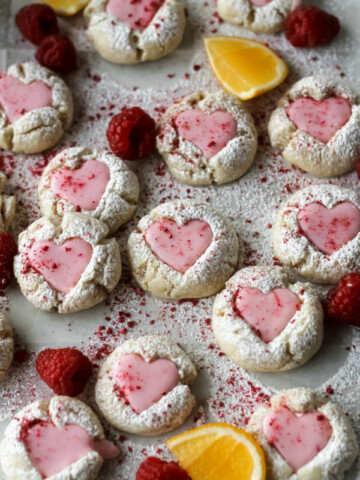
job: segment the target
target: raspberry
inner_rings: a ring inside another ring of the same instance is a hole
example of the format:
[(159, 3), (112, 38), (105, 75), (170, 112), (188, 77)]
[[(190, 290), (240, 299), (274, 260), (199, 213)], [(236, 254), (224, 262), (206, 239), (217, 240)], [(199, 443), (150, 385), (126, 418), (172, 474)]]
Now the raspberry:
[(138, 107), (134, 107), (129, 109), (125, 109), (119, 114), (113, 117), (110, 123), (106, 133), (109, 144), (115, 155), (127, 160), (135, 160), (143, 158), (149, 155), (155, 149), (156, 133), (156, 125), (154, 120), (144, 111)]
[(357, 175), (359, 180), (360, 180), (360, 159), (357, 163), (357, 168), (356, 166), (357, 171)]
[(17, 251), (17, 247), (16, 243), (14, 239), (10, 234), (6, 233), (0, 233), (0, 254), (8, 255), (10, 259), (11, 256), (11, 263), (13, 258), (16, 255)]
[(329, 43), (338, 33), (340, 29), (340, 21), (334, 16), (317, 7), (311, 6), (299, 6), (290, 13), (286, 21), (286, 37), (291, 44), (296, 47), (313, 47)]
[(349, 324), (360, 327), (360, 274), (355, 273), (351, 273), (344, 276), (336, 286), (329, 290), (326, 298), (323, 303), (324, 310), (327, 318), (341, 324)]
[(74, 45), (69, 39), (61, 35), (50, 35), (43, 40), (38, 47), (35, 57), (38, 62), (43, 66), (52, 70), (57, 73), (67, 74), (77, 68), (76, 51)]
[(189, 480), (189, 476), (185, 470), (180, 467), (177, 463), (173, 462), (166, 462), (156, 457), (149, 457), (141, 463), (138, 470), (136, 474), (136, 480)]
[(12, 236), (6, 233), (0, 233), (0, 290), (5, 290), (10, 285), (13, 278), (13, 259), (17, 252), (17, 248), (16, 243)]
[(36, 360), (36, 367), (39, 374), (43, 381), (58, 395), (65, 395), (73, 397), (81, 393), (92, 373), (92, 365), (89, 359), (82, 353), (76, 349), (68, 347), (69, 348), (51, 349), (46, 349), (40, 352)]
[(20, 9), (16, 16), (15, 21), (18, 28), (22, 34), (27, 40), (36, 45), (39, 45), (46, 36), (56, 34), (58, 33), (57, 17), (53, 9), (47, 5), (39, 4), (31, 4)]

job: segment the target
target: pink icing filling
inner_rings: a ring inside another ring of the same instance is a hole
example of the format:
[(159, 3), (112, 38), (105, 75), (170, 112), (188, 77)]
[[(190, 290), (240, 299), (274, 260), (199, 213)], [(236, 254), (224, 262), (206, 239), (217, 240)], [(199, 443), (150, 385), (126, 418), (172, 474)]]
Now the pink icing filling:
[(360, 231), (360, 211), (356, 206), (349, 202), (343, 202), (330, 209), (319, 203), (310, 203), (298, 212), (297, 218), (302, 231), (309, 240), (314, 245), (322, 252), (326, 254), (331, 254), (338, 250), (355, 237)]
[(107, 165), (102, 162), (90, 160), (83, 163), (80, 168), (73, 170), (66, 167), (60, 170), (53, 172), (51, 179), (51, 190), (59, 197), (67, 201), (75, 206), (85, 210), (91, 211), (96, 209), (105, 191), (110, 178), (110, 171)]
[(298, 297), (291, 290), (284, 288), (276, 288), (267, 295), (255, 288), (240, 288), (237, 294), (235, 302), (236, 309), (245, 322), (251, 326), (262, 340), (267, 344), (277, 337), (300, 308), (300, 302)]
[(106, 12), (110, 15), (116, 17), (118, 21), (128, 24), (134, 30), (143, 31), (150, 23), (157, 12), (163, 4), (165, 0), (109, 0), (106, 7)]
[(29, 84), (26, 84), (14, 77), (5, 75), (0, 73), (0, 104), (8, 118), (10, 123), (14, 123), (26, 113), (40, 108), (52, 105), (52, 92), (51, 88), (41, 81), (35, 81)]
[(332, 433), (332, 428), (327, 418), (320, 412), (313, 412), (302, 414), (297, 414), (286, 407), (281, 406), (270, 408), (264, 417), (262, 426), (264, 434), (268, 443), (274, 447), (291, 467), (295, 473), (303, 466), (310, 462), (326, 445), (331, 437)]
[(292, 102), (287, 108), (287, 114), (291, 121), (295, 124), (297, 128), (303, 131), (324, 143), (326, 143), (334, 136), (337, 131), (347, 123), (351, 115), (351, 108), (348, 100), (342, 97), (331, 97), (323, 101), (317, 101), (311, 98), (299, 98)]
[(31, 266), (42, 275), (47, 282), (56, 290), (65, 294), (69, 293), (75, 286), (78, 282), (83, 272), (91, 260), (93, 250), (91, 245), (80, 238), (77, 237), (66, 240), (63, 244), (59, 245), (52, 241), (43, 241), (34, 243), (29, 250), (28, 257)]
[(260, 7), (264, 6), (272, 1), (273, 0), (250, 0), (250, 2), (254, 5), (258, 7)]
[(208, 224), (201, 220), (192, 220), (183, 225), (178, 225), (173, 220), (167, 219), (162, 219), (153, 223), (146, 231), (144, 236), (145, 240), (155, 255), (164, 263), (181, 273), (185, 273), (204, 253), (212, 242), (213, 236), (212, 230)]
[(134, 411), (138, 414), (146, 410), (168, 393), (178, 384), (180, 379), (176, 365), (171, 360), (165, 359), (158, 359), (148, 363), (142, 358), (135, 354), (128, 354), (120, 357), (113, 367), (112, 373), (116, 383)]
[(60, 472), (68, 466), (84, 457), (91, 451), (97, 451), (104, 458), (115, 458), (120, 452), (112, 442), (106, 440), (96, 441), (91, 438), (86, 430), (78, 425), (66, 425), (60, 428), (49, 422), (43, 421), (27, 428), (23, 439), (32, 463), (40, 474), (44, 477), (47, 478)]
[(202, 152), (206, 159), (210, 159), (226, 146), (229, 141), (237, 135), (237, 124), (234, 118), (229, 112), (217, 111), (211, 114), (206, 113), (200, 110), (188, 110), (179, 114), (175, 119), (175, 124), (180, 136), (184, 139), (189, 141), (199, 148)]

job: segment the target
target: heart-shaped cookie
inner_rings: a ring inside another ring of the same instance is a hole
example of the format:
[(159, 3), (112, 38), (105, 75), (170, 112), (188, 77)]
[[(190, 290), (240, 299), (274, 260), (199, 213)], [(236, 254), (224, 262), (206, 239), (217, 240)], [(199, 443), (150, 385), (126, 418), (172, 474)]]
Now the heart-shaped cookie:
[(114, 458), (119, 454), (119, 450), (110, 442), (106, 440), (94, 441), (85, 429), (78, 425), (72, 424), (59, 428), (50, 422), (42, 421), (27, 428), (22, 437), (32, 463), (38, 472), (46, 478), (59, 473), (68, 466), (84, 457), (91, 451), (97, 451), (104, 458)]
[(110, 15), (114, 16), (118, 21), (128, 24), (134, 30), (143, 31), (150, 23), (157, 12), (164, 3), (164, 0), (135, 0), (131, 1), (127, 0), (109, 0), (106, 7), (106, 12)]
[(319, 203), (315, 202), (307, 205), (299, 211), (297, 216), (299, 224), (303, 233), (317, 249), (326, 254), (332, 254), (341, 248), (354, 238), (360, 231), (360, 211), (356, 206), (349, 202), (343, 202), (330, 209)]
[(176, 116), (175, 123), (176, 127), (181, 138), (189, 141), (199, 148), (202, 152), (206, 159), (210, 159), (226, 146), (229, 141), (237, 135), (237, 125), (233, 116), (227, 112), (219, 111), (209, 114), (203, 111), (194, 109), (185, 111)]
[(245, 322), (252, 327), (260, 338), (266, 343), (270, 342), (279, 335), (300, 308), (300, 301), (296, 294), (290, 290), (285, 288), (276, 288), (266, 295), (257, 288), (240, 288), (236, 294), (235, 303), (236, 310)]
[(0, 105), (11, 123), (14, 123), (26, 113), (43, 107), (52, 106), (52, 92), (49, 86), (40, 81), (35, 81), (29, 84), (26, 84), (14, 77), (5, 75), (6, 76), (0, 76)]
[(93, 250), (91, 245), (80, 238), (77, 237), (66, 240), (63, 244), (57, 245), (53, 240), (35, 242), (31, 247), (28, 254), (28, 258), (31, 266), (44, 277), (45, 280), (56, 290), (62, 293), (67, 294), (74, 288), (90, 261), (92, 256)]
[(205, 221), (199, 220), (191, 220), (183, 225), (179, 225), (172, 220), (164, 218), (153, 223), (146, 231), (144, 236), (146, 242), (157, 257), (166, 264), (181, 273), (185, 273), (204, 253), (211, 243), (213, 238), (213, 234), (211, 228)]
[(250, 1), (253, 5), (257, 7), (261, 7), (266, 5), (272, 1), (273, 0), (250, 0)]
[(312, 412), (301, 414), (297, 414), (285, 406), (270, 408), (264, 417), (262, 425), (264, 434), (268, 443), (275, 448), (295, 472), (308, 463), (326, 446), (332, 434), (332, 428), (328, 419), (320, 412)]
[(335, 134), (335, 133), (347, 123), (351, 115), (351, 107), (348, 100), (342, 97), (331, 97), (323, 101), (317, 101), (311, 98), (303, 98), (295, 99), (287, 108), (287, 114), (291, 121), (295, 124), (297, 128), (301, 130), (324, 143), (327, 143)]
[(102, 162), (94, 160), (88, 160), (82, 164), (80, 168), (72, 170), (66, 167), (62, 169), (53, 172), (51, 178), (51, 189), (58, 197), (67, 201), (75, 206), (85, 210), (92, 211), (96, 209), (105, 191), (110, 178), (110, 171), (107, 165)]
[(173, 389), (179, 382), (180, 377), (176, 366), (170, 359), (160, 358), (149, 363), (139, 356), (135, 354), (128, 354), (120, 357), (114, 365), (112, 373), (116, 383), (134, 411), (139, 414), (150, 407)]

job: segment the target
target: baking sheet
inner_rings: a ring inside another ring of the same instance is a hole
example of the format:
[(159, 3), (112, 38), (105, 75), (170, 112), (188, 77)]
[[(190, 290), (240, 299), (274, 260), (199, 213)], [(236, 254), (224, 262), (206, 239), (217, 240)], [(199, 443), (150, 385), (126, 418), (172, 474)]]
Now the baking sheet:
[[(215, 0), (184, 0), (188, 11), (188, 19), (184, 40), (176, 51), (161, 60), (141, 65), (127, 66), (112, 65), (101, 59), (92, 49), (85, 36), (85, 25), (81, 15), (61, 21), (61, 31), (72, 38), (79, 53), (79, 70), (65, 78), (74, 95), (76, 111), (74, 125), (52, 151), (32, 156), (12, 156), (0, 151), (0, 168), (10, 176), (7, 191), (17, 195), (18, 206), (14, 230), (16, 235), (39, 216), (36, 190), (43, 168), (56, 152), (73, 145), (107, 147), (105, 133), (110, 117), (124, 106), (138, 105), (152, 113), (156, 119), (175, 98), (199, 89), (214, 90), (219, 87), (207, 63), (202, 41), (202, 34), (241, 35), (265, 41), (279, 52), (289, 64), (291, 73), (285, 83), (274, 91), (247, 103), (255, 118), (259, 134), (259, 149), (253, 166), (245, 177), (229, 185), (200, 188), (182, 185), (173, 179), (156, 153), (149, 160), (129, 163), (140, 179), (142, 196), (134, 218), (116, 234), (122, 252), (123, 274), (120, 284), (107, 301), (90, 310), (70, 315), (48, 314), (35, 309), (22, 295), (15, 282), (0, 300), (0, 309), (5, 311), (15, 329), (17, 350), (29, 352), (28, 361), (14, 363), (5, 382), (0, 387), (0, 435), (14, 413), (28, 403), (42, 396), (51, 397), (51, 392), (35, 373), (34, 362), (37, 352), (46, 347), (78, 346), (96, 363), (100, 364), (105, 355), (126, 339), (149, 333), (169, 334), (182, 345), (197, 366), (198, 374), (193, 390), (197, 398), (197, 405), (189, 419), (176, 432), (157, 438), (147, 439), (116, 431), (103, 422), (109, 437), (119, 445), (121, 452), (120, 458), (106, 463), (100, 474), (100, 480), (133, 480), (139, 463), (150, 454), (170, 458), (164, 442), (169, 436), (209, 421), (225, 421), (243, 427), (254, 408), (272, 394), (282, 389), (306, 385), (326, 393), (347, 412), (360, 439), (359, 402), (360, 329), (348, 328), (339, 329), (326, 325), (324, 343), (318, 354), (304, 366), (290, 372), (260, 374), (247, 372), (237, 367), (219, 351), (209, 325), (213, 298), (191, 301), (175, 302), (158, 299), (142, 291), (131, 277), (125, 252), (126, 240), (140, 218), (161, 202), (181, 198), (194, 198), (210, 203), (234, 221), (235, 228), (245, 243), (245, 265), (272, 265), (274, 261), (271, 246), (271, 229), (277, 206), (293, 192), (310, 184), (332, 182), (358, 190), (359, 182), (354, 172), (340, 178), (327, 180), (316, 178), (291, 168), (269, 144), (266, 129), (268, 118), (279, 97), (298, 78), (314, 73), (326, 73), (347, 81), (360, 91), (359, 27), (360, 7), (358, 0), (327, 0), (311, 2), (339, 16), (343, 27), (340, 35), (330, 46), (316, 49), (296, 50), (288, 44), (283, 34), (273, 36), (256, 34), (218, 21)], [(14, 15), (20, 7), (29, 2), (0, 0), (0, 70), (13, 63), (33, 59), (34, 48), (22, 39), (14, 26)], [(80, 397), (98, 412), (93, 397), (94, 377)], [(360, 478), (360, 464), (358, 460), (345, 478), (351, 480)], [(319, 288), (321, 295), (327, 289)]]

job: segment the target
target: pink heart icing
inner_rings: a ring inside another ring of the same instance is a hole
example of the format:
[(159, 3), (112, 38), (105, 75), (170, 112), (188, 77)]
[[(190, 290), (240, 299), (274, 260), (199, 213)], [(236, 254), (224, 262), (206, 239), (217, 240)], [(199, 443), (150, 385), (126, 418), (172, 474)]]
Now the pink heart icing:
[(260, 7), (264, 6), (272, 1), (273, 0), (250, 0), (250, 2), (254, 5), (258, 7)]
[(67, 294), (74, 288), (91, 259), (93, 251), (92, 246), (80, 238), (77, 237), (66, 240), (63, 244), (59, 245), (52, 241), (43, 241), (34, 243), (29, 250), (28, 257), (31, 266), (42, 275), (47, 282), (56, 290), (62, 293)]
[(299, 98), (293, 101), (287, 108), (287, 114), (291, 121), (295, 124), (297, 128), (301, 130), (324, 143), (327, 143), (335, 134), (335, 133), (347, 123), (351, 115), (351, 108), (348, 100), (342, 97), (331, 97), (323, 101), (317, 101), (311, 98)]
[(114, 365), (112, 372), (116, 383), (134, 411), (139, 414), (147, 409), (157, 402), (174, 388), (178, 384), (180, 379), (177, 367), (171, 360), (163, 358), (155, 360), (149, 363), (139, 356), (135, 354), (128, 354), (120, 357)]
[(84, 457), (91, 451), (97, 451), (104, 458), (115, 458), (119, 453), (119, 451), (112, 442), (106, 440), (96, 441), (91, 438), (86, 430), (80, 426), (74, 424), (66, 425), (60, 428), (49, 422), (42, 421), (29, 427), (21, 434), (32, 463), (38, 472), (45, 478), (47, 478), (60, 472), (73, 463)]
[(206, 113), (200, 110), (188, 110), (179, 114), (175, 119), (175, 124), (180, 136), (184, 139), (189, 141), (199, 148), (202, 152), (206, 159), (210, 159), (225, 147), (229, 141), (237, 135), (237, 124), (234, 118), (229, 112), (217, 111), (211, 114)]
[(178, 225), (173, 220), (167, 219), (162, 219), (153, 223), (146, 231), (144, 237), (146, 242), (157, 257), (166, 264), (181, 273), (185, 273), (204, 253), (212, 242), (213, 236), (211, 228), (205, 221), (199, 220), (192, 220), (183, 225)]
[(67, 201), (73, 205), (81, 209), (92, 211), (96, 209), (105, 191), (110, 178), (110, 171), (107, 165), (102, 162), (90, 160), (83, 163), (80, 168), (72, 170), (66, 167), (62, 169), (53, 172), (51, 178), (51, 190), (59, 197)]
[(291, 467), (295, 473), (303, 466), (310, 462), (327, 444), (332, 434), (332, 428), (327, 418), (320, 412), (313, 412), (302, 414), (296, 414), (287, 407), (281, 406), (279, 407), (273, 407), (269, 409), (263, 419), (262, 428), (267, 441), (270, 445), (274, 447)]
[(162, 6), (164, 4), (164, 0), (109, 0), (106, 7), (106, 12), (110, 15), (114, 16), (118, 21), (128, 24), (134, 30), (143, 31), (150, 23), (157, 12)]
[(8, 118), (10, 123), (14, 123), (26, 113), (43, 107), (52, 106), (52, 91), (50, 87), (41, 81), (35, 81), (29, 84), (26, 84), (14, 77), (5, 75), (0, 73), (0, 104), (5, 113)]
[(240, 288), (236, 295), (235, 306), (238, 313), (246, 323), (252, 327), (260, 338), (266, 343), (270, 342), (279, 335), (300, 308), (300, 301), (296, 294), (290, 290), (285, 288), (276, 288), (268, 294), (265, 294), (258, 289), (254, 288)]
[(340, 249), (355, 237), (360, 231), (360, 211), (356, 206), (349, 202), (343, 202), (330, 209), (319, 203), (310, 203), (298, 212), (297, 218), (302, 231), (312, 244), (318, 248), (322, 253), (331, 254)]

